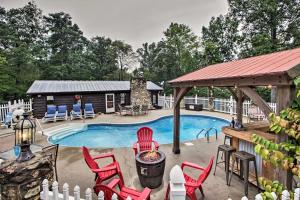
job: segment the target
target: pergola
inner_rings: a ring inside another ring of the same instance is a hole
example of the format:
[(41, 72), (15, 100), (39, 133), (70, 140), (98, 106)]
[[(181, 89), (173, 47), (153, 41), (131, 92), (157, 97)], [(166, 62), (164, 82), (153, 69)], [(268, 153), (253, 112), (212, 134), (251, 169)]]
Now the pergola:
[[(237, 102), (237, 120), (242, 123), (242, 107), (245, 96), (248, 96), (267, 116), (272, 111), (268, 104), (262, 99), (254, 89), (257, 86), (277, 86), (277, 95), (276, 99), (277, 107), (277, 112), (290, 105), (295, 92), (295, 86), (293, 82), (294, 78), (300, 75), (300, 48), (284, 51), (234, 61), (211, 65), (188, 74), (182, 76), (170, 81), (169, 82), (174, 89), (174, 126), (173, 147), (173, 151), (176, 155), (180, 153), (180, 102), (187, 92), (191, 90), (194, 87), (223, 87), (229, 89), (233, 96)], [(278, 140), (281, 140), (279, 136)]]

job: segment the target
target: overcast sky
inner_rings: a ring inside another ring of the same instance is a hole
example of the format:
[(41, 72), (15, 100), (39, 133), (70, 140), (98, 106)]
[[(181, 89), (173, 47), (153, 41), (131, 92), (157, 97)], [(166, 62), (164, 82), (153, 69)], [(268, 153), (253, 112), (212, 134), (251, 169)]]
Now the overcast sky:
[[(200, 35), (202, 26), (208, 24), (211, 17), (226, 13), (228, 8), (227, 4), (227, 0), (36, 0), (38, 7), (42, 9), (44, 14), (62, 11), (68, 13), (72, 16), (74, 22), (78, 24), (86, 37), (90, 38), (94, 36), (106, 36), (115, 39), (123, 40), (132, 45), (135, 49), (141, 46), (145, 42), (158, 42), (163, 36), (163, 31), (167, 29), (171, 22), (175, 22), (187, 24), (198, 35)], [(0, 0), (0, 6), (7, 8), (15, 8), (20, 7), (26, 4), (29, 0)]]

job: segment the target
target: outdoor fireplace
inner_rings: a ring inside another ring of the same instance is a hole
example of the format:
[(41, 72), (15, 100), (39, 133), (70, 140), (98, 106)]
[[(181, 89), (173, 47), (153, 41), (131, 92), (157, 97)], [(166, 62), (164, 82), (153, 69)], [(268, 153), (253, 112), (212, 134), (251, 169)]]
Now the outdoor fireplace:
[(131, 83), (130, 81), (131, 95), (131, 104), (134, 105), (150, 105), (151, 103), (151, 97), (149, 92), (147, 89), (147, 82), (145, 78), (142, 75), (139, 77), (132, 78)]
[(152, 189), (156, 188), (160, 186), (162, 182), (165, 166), (165, 155), (163, 152), (156, 150), (152, 150), (148, 151), (143, 151), (137, 154), (136, 157), (136, 166), (140, 182), (143, 187), (148, 187)]

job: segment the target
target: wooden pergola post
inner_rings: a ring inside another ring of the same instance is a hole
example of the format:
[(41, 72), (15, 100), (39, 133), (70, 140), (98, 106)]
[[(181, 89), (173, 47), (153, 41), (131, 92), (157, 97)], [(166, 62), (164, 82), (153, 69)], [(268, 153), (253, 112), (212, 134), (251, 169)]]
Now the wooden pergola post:
[[(276, 113), (277, 115), (281, 112), (280, 111), (286, 108), (290, 107), (291, 104), (295, 94), (295, 86), (293, 85), (288, 85), (286, 86), (277, 86), (276, 109)], [(292, 174), (291, 170), (286, 171), (280, 169), (280, 173), (277, 173), (276, 179), (283, 183), (285, 183), (286, 187), (290, 190), (292, 189), (293, 174)], [(283, 133), (276, 135), (276, 142), (278, 143), (286, 141), (288, 138), (289, 137), (285, 134), (281, 134)]]
[(174, 90), (174, 102), (173, 106), (174, 112), (174, 128), (173, 135), (174, 133), (173, 140), (173, 153), (176, 154), (180, 154), (180, 102), (184, 96), (191, 88), (189, 87), (183, 88), (175, 87)]
[(237, 103), (236, 107), (237, 115), (237, 122), (241, 123), (242, 124), (243, 120), (242, 122), (243, 118), (243, 103), (244, 99), (243, 96), (243, 92), (239, 89), (237, 89)]

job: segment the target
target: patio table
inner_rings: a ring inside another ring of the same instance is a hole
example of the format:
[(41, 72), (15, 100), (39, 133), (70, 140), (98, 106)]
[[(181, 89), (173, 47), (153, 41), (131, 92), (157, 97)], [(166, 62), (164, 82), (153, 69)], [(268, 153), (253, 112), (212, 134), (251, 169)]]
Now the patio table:
[[(15, 160), (17, 158), (14, 151), (14, 148), (10, 149), (6, 151), (0, 153), (0, 159), (5, 160)], [(32, 152), (32, 153), (36, 153), (37, 152), (42, 151), (42, 146), (37, 144), (32, 144), (31, 143), (30, 148)]]

